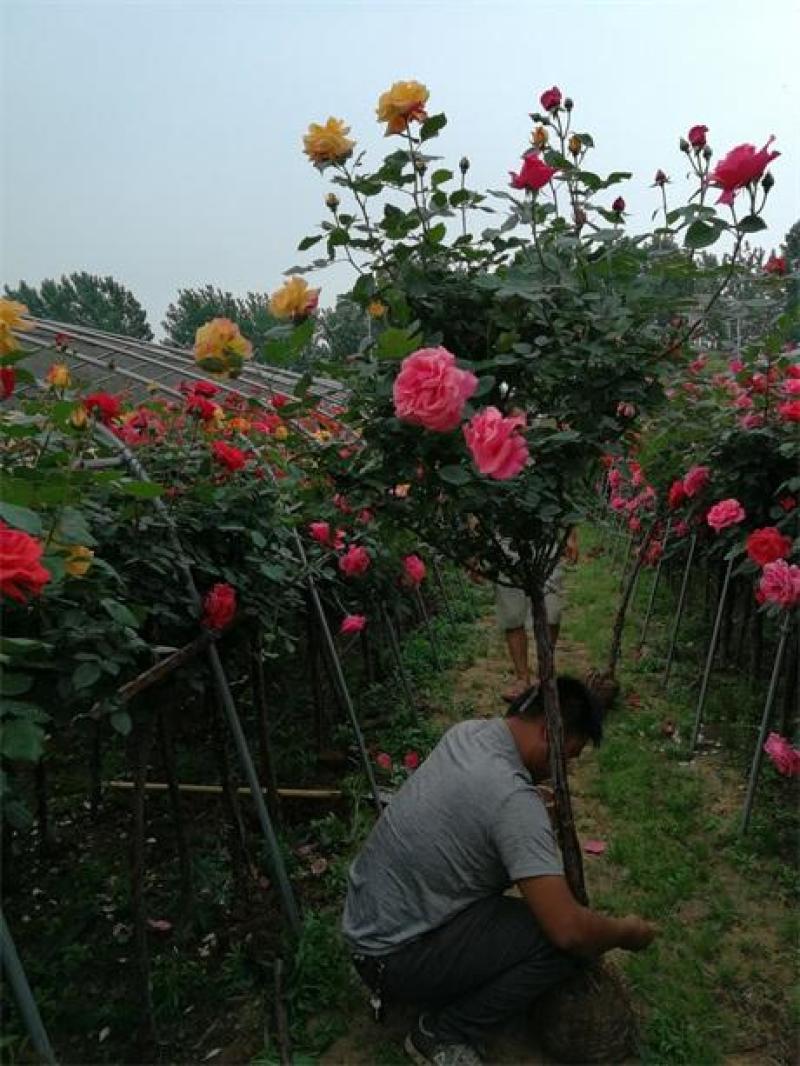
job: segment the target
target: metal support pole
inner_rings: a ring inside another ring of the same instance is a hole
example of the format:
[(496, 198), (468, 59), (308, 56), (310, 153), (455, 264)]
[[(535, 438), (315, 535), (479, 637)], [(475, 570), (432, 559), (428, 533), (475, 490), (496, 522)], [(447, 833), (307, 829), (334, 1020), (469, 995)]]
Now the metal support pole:
[(430, 618), (423, 598), (420, 591), (419, 587), (415, 587), (415, 591), (417, 602), (423, 621), (425, 625), (428, 638), (437, 670), (442, 670), (442, 665)]
[(381, 800), (370, 759), (366, 747), (363, 735), (335, 645), (328, 621), (313, 578), (309, 577), (307, 581), (308, 589), (317, 615), (334, 672), (351, 724), (377, 812), (381, 813), (382, 807)]
[(441, 594), (442, 599), (448, 619), (451, 623), (455, 623), (455, 619), (449, 597), (445, 585), (438, 558), (434, 556), (433, 561), (433, 570), (435, 579)]
[(782, 625), (763, 713), (757, 742), (750, 771), (740, 830), (742, 835), (748, 830), (763, 754), (763, 748), (766, 738), (774, 699), (778, 684), (782, 662), (791, 626), (791, 615), (787, 609)]
[(382, 603), (378, 606), (380, 613), (383, 618), (389, 638), (389, 642), (398, 672), (406, 701), (410, 711), (416, 718), (417, 710), (412, 689), (406, 672), (396, 631), (389, 612)]
[(25, 973), (3, 914), (0, 910), (0, 967), (5, 973), (11, 986), (28, 1034), (39, 1057), (45, 1062), (54, 1066), (56, 1059)]
[(689, 575), (696, 547), (697, 535), (693, 534), (691, 538), (687, 560), (685, 565), (681, 588), (672, 631), (662, 683), (666, 688), (668, 684), (681, 620), (684, 609)]
[[(298, 935), (300, 928), (300, 920), (296, 900), (287, 874), (282, 855), (266, 806), (257, 773), (216, 646), (213, 642), (207, 652), (213, 678), (218, 691), (244, 774), (252, 796), (270, 860), (271, 872), (277, 884), (287, 922), (293, 934)], [(202, 602), (171, 515), (163, 501), (157, 496), (152, 502), (165, 521), (169, 538), (188, 592), (199, 613), (202, 608)], [(97, 426), (97, 432), (124, 456), (127, 465), (140, 480), (150, 480), (143, 466), (124, 444), (103, 426)]]
[(660, 580), (662, 570), (664, 554), (669, 541), (671, 526), (671, 519), (668, 519), (666, 524), (664, 537), (662, 543), (663, 550), (657, 564), (654, 576), (647, 608), (638, 645), (640, 650), (645, 642), (655, 602), (656, 595)]
[(702, 718), (710, 675), (718, 641), (731, 576), (734, 563), (733, 555), (728, 561), (724, 577), (705, 665), (695, 716), (694, 724), (690, 742), (690, 753), (696, 749), (702, 724)]

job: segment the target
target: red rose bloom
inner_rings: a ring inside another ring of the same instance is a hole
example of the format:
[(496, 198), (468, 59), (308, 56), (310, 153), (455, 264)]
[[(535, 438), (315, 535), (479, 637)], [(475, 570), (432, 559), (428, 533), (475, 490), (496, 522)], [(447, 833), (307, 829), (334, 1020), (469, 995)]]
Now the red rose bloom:
[(209, 382), (200, 380), (194, 383), (192, 387), (192, 391), (194, 395), (209, 398), (215, 396), (219, 390), (217, 386)]
[(555, 111), (561, 105), (562, 99), (562, 95), (561, 90), (556, 86), (554, 86), (542, 93), (540, 100), (541, 106), (548, 111)]
[(235, 616), (237, 607), (235, 589), (227, 583), (216, 583), (207, 594), (203, 602), (203, 611), (202, 624), (208, 629), (220, 631), (226, 628), (232, 621)]
[(612, 210), (617, 213), (622, 213), (625, 209), (626, 205), (624, 199), (620, 196), (615, 199), (612, 204)]
[(13, 367), (2, 367), (0, 370), (0, 400), (7, 400), (14, 392), (16, 381), (16, 374)]
[(766, 274), (773, 274), (781, 276), (787, 274), (787, 261), (785, 257), (781, 256), (776, 256), (773, 252), (768, 259), (764, 269)]
[(218, 408), (216, 404), (212, 402), (199, 393), (193, 393), (187, 398), (186, 407), (186, 412), (193, 415), (204, 421), (209, 421), (213, 419)]
[(706, 146), (707, 140), (706, 135), (709, 128), (707, 125), (695, 125), (688, 130), (687, 138), (690, 144), (694, 149), (699, 150)]
[(551, 167), (544, 163), (536, 152), (530, 152), (523, 156), (523, 165), (519, 173), (509, 172), (511, 176), (511, 186), (516, 189), (527, 189), (533, 191), (538, 191), (550, 182), (552, 178), (557, 172), (557, 168)]
[(769, 150), (775, 136), (769, 138), (763, 148), (757, 151), (752, 144), (742, 144), (731, 150), (716, 166), (709, 179), (710, 184), (723, 190), (717, 202), (732, 206), (737, 191), (760, 179), (770, 162), (779, 156), (779, 152)]
[(212, 447), (213, 456), (215, 460), (232, 472), (242, 469), (247, 463), (247, 456), (245, 452), (223, 441), (215, 441)]
[(99, 392), (88, 395), (84, 401), (84, 406), (89, 413), (96, 413), (96, 415), (104, 424), (108, 424), (119, 415), (121, 408), (121, 404), (119, 398), (111, 394), (104, 392)]
[(751, 533), (747, 538), (746, 549), (748, 557), (758, 565), (762, 567), (779, 559), (787, 558), (791, 552), (792, 546), (792, 539), (784, 535), (775, 527), (765, 527)]
[(0, 593), (20, 602), (25, 602), (28, 597), (39, 595), (51, 577), (50, 572), (42, 566), (40, 561), (43, 553), (43, 546), (39, 541), (22, 531), (12, 529), (4, 524), (0, 523)]
[(667, 500), (669, 508), (674, 510), (682, 505), (688, 497), (687, 493), (682, 480), (674, 481), (669, 490)]

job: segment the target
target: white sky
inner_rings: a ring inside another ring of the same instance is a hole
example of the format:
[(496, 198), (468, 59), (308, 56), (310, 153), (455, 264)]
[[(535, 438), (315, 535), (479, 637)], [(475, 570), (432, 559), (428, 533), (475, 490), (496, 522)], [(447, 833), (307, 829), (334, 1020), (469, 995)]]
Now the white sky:
[[(687, 169), (676, 144), (691, 124), (706, 123), (718, 157), (745, 140), (761, 146), (772, 132), (783, 155), (771, 167), (777, 182), (767, 206), (764, 246), (776, 246), (800, 213), (800, 63), (800, 7), (792, 0), (281, 0), (210, 2), (129, 0), (2, 0), (2, 88), (0, 281), (12, 283), (81, 270), (114, 275), (141, 299), (157, 332), (164, 309), (180, 287), (210, 282), (236, 292), (277, 288), (283, 270), (314, 255), (296, 252), (296, 244), (327, 214), (321, 202), (329, 187), (302, 154), (300, 139), (309, 122), (342, 116), (375, 163), (389, 147), (373, 115), (378, 95), (396, 79), (417, 78), (431, 89), (430, 113), (446, 110), (450, 123), (436, 145), (454, 169), (462, 153), (471, 157), (471, 186), (503, 188), (525, 145), (541, 91), (555, 83), (576, 100), (576, 127), (592, 133), (599, 147), (587, 165), (596, 171), (633, 170), (634, 178), (620, 188), (640, 229), (657, 203), (651, 177), (660, 166), (676, 181), (675, 194)], [(326, 304), (349, 284), (349, 273), (338, 269), (317, 276)]]

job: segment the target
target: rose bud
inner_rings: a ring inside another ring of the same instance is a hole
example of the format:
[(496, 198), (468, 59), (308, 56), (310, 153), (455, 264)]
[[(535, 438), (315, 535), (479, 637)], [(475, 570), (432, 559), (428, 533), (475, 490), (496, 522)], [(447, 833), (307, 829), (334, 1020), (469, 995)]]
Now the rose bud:
[(463, 156), (459, 163), (459, 168), (462, 174), (466, 174), (470, 167), (470, 162), (467, 156)]
[(340, 201), (335, 193), (331, 192), (326, 196), (325, 201), (326, 206), (332, 211), (336, 211), (339, 205)]
[(771, 173), (767, 172), (764, 176), (761, 182), (762, 187), (767, 194), (775, 184), (775, 180)]
[(687, 153), (690, 151), (690, 144), (685, 138), (681, 137), (679, 143), (679, 147), (682, 152)]
[(574, 105), (574, 101), (569, 97), (565, 97), (563, 105), (566, 111), (569, 112), (573, 109)]

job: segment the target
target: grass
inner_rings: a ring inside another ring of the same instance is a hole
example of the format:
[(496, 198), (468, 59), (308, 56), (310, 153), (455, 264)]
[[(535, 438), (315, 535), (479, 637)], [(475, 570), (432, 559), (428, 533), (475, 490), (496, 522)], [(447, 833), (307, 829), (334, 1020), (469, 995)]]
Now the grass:
[[(625, 968), (642, 1011), (642, 1062), (656, 1064), (710, 1064), (724, 1061), (725, 1055), (764, 1042), (764, 1063), (790, 1061), (793, 1028), (791, 936), (797, 944), (797, 923), (790, 909), (795, 878), (781, 830), (796, 818), (784, 786), (767, 766), (756, 819), (749, 837), (739, 838), (738, 823), (742, 794), (736, 751), (731, 759), (688, 758), (686, 747), (696, 700), (689, 661), (677, 668), (674, 685), (666, 693), (661, 682), (661, 662), (654, 653), (637, 662), (624, 654), (619, 674), (624, 696), (635, 690), (639, 699), (609, 720), (607, 736), (588, 775), (588, 797), (602, 808), (607, 827), (611, 873), (593, 899), (594, 905), (613, 913), (638, 912), (658, 922), (662, 933), (651, 950), (625, 958)], [(594, 662), (603, 663), (618, 582), (605, 554), (591, 555), (601, 542), (588, 532), (589, 557), (572, 579), (565, 636), (586, 645)], [(733, 698), (742, 717), (764, 696), (736, 679), (725, 678), (725, 702)], [(669, 599), (665, 589), (652, 635), (655, 648), (665, 632)], [(641, 616), (626, 626), (626, 649), (636, 646)], [(685, 629), (701, 647), (703, 630), (690, 615)], [(663, 734), (665, 720), (676, 722), (679, 743)], [(711, 704), (708, 717), (713, 721), (720, 709)], [(772, 821), (770, 834), (761, 828)]]

